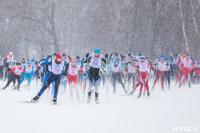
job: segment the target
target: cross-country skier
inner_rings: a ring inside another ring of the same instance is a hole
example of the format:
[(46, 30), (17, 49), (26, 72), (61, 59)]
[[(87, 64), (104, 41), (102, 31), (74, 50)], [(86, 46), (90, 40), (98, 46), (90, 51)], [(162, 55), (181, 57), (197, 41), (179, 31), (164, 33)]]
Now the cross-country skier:
[(154, 89), (157, 81), (160, 77), (161, 79), (161, 86), (162, 90), (164, 90), (164, 86), (165, 72), (166, 64), (164, 60), (164, 58), (165, 57), (161, 56), (160, 60), (157, 64), (156, 71), (157, 71), (156, 78), (154, 81), (154, 85), (153, 85), (152, 89)]
[(31, 83), (31, 81), (33, 69), (32, 63), (30, 61), (28, 62), (27, 63), (25, 67), (26, 73), (27, 74), (24, 74), (21, 78), (20, 85), (24, 80), (25, 79), (29, 80), (28, 81), (28, 87), (30, 87)]
[(122, 75), (123, 71), (122, 67), (119, 63), (118, 60), (115, 60), (114, 64), (112, 64), (112, 71), (111, 75), (113, 80), (113, 92), (115, 95), (116, 91), (116, 81), (118, 81), (121, 85), (125, 93), (127, 93), (127, 92), (123, 83), (122, 82)]
[(100, 49), (96, 48), (98, 49), (95, 49), (94, 53), (89, 56), (87, 60), (90, 62), (90, 67), (88, 76), (89, 78), (89, 85), (88, 94), (88, 98), (87, 102), (89, 103), (91, 99), (91, 92), (93, 85), (95, 89), (95, 102), (98, 104), (99, 103), (98, 98), (99, 93), (98, 88), (99, 73), (100, 71), (102, 61), (106, 63), (106, 60), (102, 57), (104, 56), (100, 55)]
[(141, 97), (142, 92), (143, 88), (143, 85), (147, 91), (147, 96), (150, 96), (148, 81), (149, 79), (149, 67), (151, 67), (151, 69), (155, 69), (153, 67), (149, 65), (148, 61), (146, 61), (144, 56), (140, 56), (139, 65), (138, 64), (139, 75), (139, 79), (133, 90), (129, 93), (129, 95), (133, 94), (138, 86), (141, 85), (140, 87), (140, 91), (138, 97), (138, 98)]
[[(31, 101), (32, 102), (36, 102), (38, 101), (40, 97), (50, 84), (55, 81), (55, 87), (53, 99), (53, 104), (56, 104), (57, 102), (57, 96), (60, 82), (61, 78), (61, 74), (66, 74), (66, 73), (68, 69), (68, 64), (65, 64), (63, 60), (62, 62), (62, 56), (58, 53), (56, 56), (56, 60), (54, 60), (56, 61), (52, 60), (52, 71), (47, 81), (46, 82), (46, 83), (41, 89), (38, 93)], [(64, 72), (63, 70), (64, 68)]]
[(1, 57), (0, 55), (0, 80), (4, 79), (3, 78), (3, 73), (4, 63), (2, 58)]
[(124, 55), (126, 65), (127, 63), (128, 65), (128, 62), (132, 60), (133, 56), (133, 54), (131, 54), (131, 50), (129, 49), (127, 54)]
[(170, 65), (171, 67), (169, 60), (167, 56), (165, 59), (166, 66), (165, 67), (165, 80), (168, 84), (166, 85), (168, 85), (168, 89), (170, 89), (170, 77), (171, 73), (171, 69)]
[(199, 83), (200, 81), (200, 61), (199, 57), (196, 57), (196, 59), (194, 63), (195, 69), (195, 83)]
[(67, 79), (68, 77), (68, 81), (70, 88), (70, 94), (72, 102), (73, 100), (73, 89), (75, 90), (77, 98), (77, 99), (80, 103), (79, 91), (77, 87), (78, 83), (78, 73), (79, 71), (84, 74), (84, 72), (80, 67), (79, 65), (76, 65), (76, 61), (73, 59), (71, 59), (71, 62), (69, 66), (69, 71), (68, 75)]
[(137, 79), (137, 75), (138, 77), (137, 73), (138, 61), (137, 62), (136, 57), (133, 57), (133, 61), (132, 59), (125, 68), (126, 73), (128, 76), (128, 86), (131, 84), (129, 84), (132, 80), (133, 84), (133, 89), (135, 87), (135, 83)]
[(8, 81), (5, 87), (3, 87), (3, 89), (7, 88), (12, 81), (13, 83), (16, 79), (18, 83), (17, 87), (13, 88), (16, 89), (19, 91), (20, 83), (21, 75), (22, 75), (26, 73), (26, 70), (22, 68), (21, 63), (17, 62), (16, 64), (17, 66), (10, 70), (12, 71), (9, 72), (9, 76)]
[(187, 74), (188, 84), (189, 88), (191, 85), (190, 81), (191, 77), (190, 78), (191, 66), (194, 70), (195, 69), (194, 66), (194, 65), (191, 59), (190, 60), (190, 55), (187, 55), (186, 58), (187, 59), (185, 59), (181, 62), (180, 66), (182, 73), (181, 83), (180, 83), (179, 87), (181, 87), (183, 82), (184, 84), (186, 80), (186, 76)]
[(180, 63), (181, 63), (186, 59), (187, 53), (188, 52), (183, 52), (181, 58), (180, 56), (176, 66), (179, 67), (178, 72), (177, 78), (176, 79), (176, 83), (179, 81), (182, 74), (182, 71), (180, 67)]

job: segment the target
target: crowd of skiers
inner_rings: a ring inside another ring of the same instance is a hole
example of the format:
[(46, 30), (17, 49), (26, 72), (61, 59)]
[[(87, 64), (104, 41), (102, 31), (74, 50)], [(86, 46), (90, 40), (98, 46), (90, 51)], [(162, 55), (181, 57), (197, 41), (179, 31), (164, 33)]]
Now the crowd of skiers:
[(80, 101), (79, 92), (80, 85), (85, 91), (86, 87), (86, 83), (88, 83), (88, 87), (87, 102), (89, 103), (91, 99), (91, 95), (94, 91), (95, 101), (98, 105), (99, 101), (99, 85), (102, 83), (104, 87), (107, 85), (107, 82), (111, 82), (113, 86), (113, 93), (116, 93), (116, 83), (119, 82), (125, 94), (132, 95), (140, 85), (140, 88), (138, 98), (141, 97), (142, 93), (145, 95), (150, 96), (149, 79), (153, 80), (153, 86), (150, 88), (153, 90), (157, 82), (160, 81), (162, 91), (166, 87), (170, 89), (171, 80), (174, 80), (176, 84), (180, 87), (187, 82), (189, 87), (191, 86), (191, 83), (196, 84), (200, 84), (200, 59), (197, 57), (193, 60), (187, 52), (183, 52), (181, 56), (175, 54), (169, 57), (170, 58), (162, 56), (157, 59), (153, 62), (149, 61), (149, 59), (140, 53), (136, 56), (133, 55), (129, 49), (126, 55), (120, 55), (116, 53), (108, 55), (109, 54), (105, 54), (105, 56), (101, 55), (100, 49), (95, 49), (92, 54), (87, 53), (85, 57), (81, 58), (78, 55), (75, 60), (63, 53), (62, 55), (58, 53), (51, 54), (37, 61), (35, 57), (28, 59), (22, 58), (21, 61), (16, 62), (12, 52), (8, 53), (10, 54), (4, 58), (0, 58), (0, 80), (8, 82), (2, 89), (6, 89), (13, 81), (14, 90), (15, 89), (19, 90), (22, 83), (27, 79), (28, 82), (26, 86), (31, 87), (31, 81), (35, 79), (38, 81), (41, 80), (42, 86), (40, 90), (32, 100), (31, 98), (31, 102), (37, 102), (45, 90), (52, 84), (53, 99), (53, 103), (57, 104), (57, 96), (60, 83), (66, 89), (68, 83), (71, 97), (73, 100), (73, 90), (76, 93), (78, 101)]

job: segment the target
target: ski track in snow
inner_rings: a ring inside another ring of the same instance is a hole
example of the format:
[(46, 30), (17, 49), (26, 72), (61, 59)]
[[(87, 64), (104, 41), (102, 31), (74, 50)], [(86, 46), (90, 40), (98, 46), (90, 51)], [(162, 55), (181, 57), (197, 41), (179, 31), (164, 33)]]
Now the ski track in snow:
[[(171, 133), (174, 126), (184, 126), (197, 127), (198, 131), (196, 132), (200, 132), (200, 108), (199, 104), (200, 100), (200, 85), (192, 85), (191, 89), (186, 86), (181, 88), (175, 87), (173, 82), (171, 85), (171, 90), (162, 91), (159, 85), (156, 86), (149, 99), (144, 98), (143, 96), (139, 99), (136, 98), (138, 94), (139, 87), (133, 96), (121, 96), (123, 92), (120, 85), (117, 86), (117, 94), (112, 94), (112, 88), (111, 84), (108, 85), (109, 91), (108, 101), (106, 104), (106, 88), (100, 87), (100, 104), (96, 105), (94, 102), (94, 97), (92, 97), (92, 102), (89, 104), (77, 103), (75, 92), (74, 93), (74, 98), (73, 103), (71, 102), (68, 88), (64, 94), (64, 88), (60, 86), (58, 97), (59, 106), (51, 105), (51, 90), (44, 93), (40, 99), (38, 104), (30, 104), (22, 103), (21, 101), (29, 100), (34, 97), (40, 88), (40, 84), (36, 85), (34, 80), (30, 89), (24, 88), (25, 84), (22, 84), (20, 92), (11, 89), (12, 87), (0, 91), (0, 133), (95, 133), (167, 133)], [(1, 88), (7, 83), (0, 81)], [(87, 93), (85, 96), (85, 103), (87, 99)], [(81, 100), (83, 96), (80, 90)], [(151, 81), (150, 88), (152, 86)]]

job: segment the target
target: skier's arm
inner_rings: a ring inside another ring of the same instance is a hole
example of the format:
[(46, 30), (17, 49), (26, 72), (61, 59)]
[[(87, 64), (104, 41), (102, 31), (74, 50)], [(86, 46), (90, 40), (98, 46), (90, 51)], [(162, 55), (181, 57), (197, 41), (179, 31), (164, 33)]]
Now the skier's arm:
[(103, 58), (102, 57), (102, 61), (106, 64), (107, 60)]
[(181, 58), (179, 56), (179, 59), (176, 65), (178, 68), (179, 63), (181, 62)]
[(45, 64), (45, 69), (47, 74), (49, 75), (51, 73), (48, 68), (50, 64), (50, 62), (49, 62)]
[(69, 63), (65, 62), (65, 68), (63, 72), (61, 73), (64, 75), (66, 75), (69, 69)]
[(9, 75), (14, 71), (15, 71), (16, 68), (14, 68), (10, 70)]

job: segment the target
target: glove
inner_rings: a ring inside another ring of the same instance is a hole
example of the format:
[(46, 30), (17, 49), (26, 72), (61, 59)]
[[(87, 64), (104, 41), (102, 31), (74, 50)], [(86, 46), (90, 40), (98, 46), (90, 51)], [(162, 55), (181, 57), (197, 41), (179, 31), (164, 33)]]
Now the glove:
[(63, 77), (65, 74), (66, 76), (66, 72), (62, 72)]
[(47, 73), (45, 74), (50, 75), (50, 72), (48, 71), (45, 72)]

